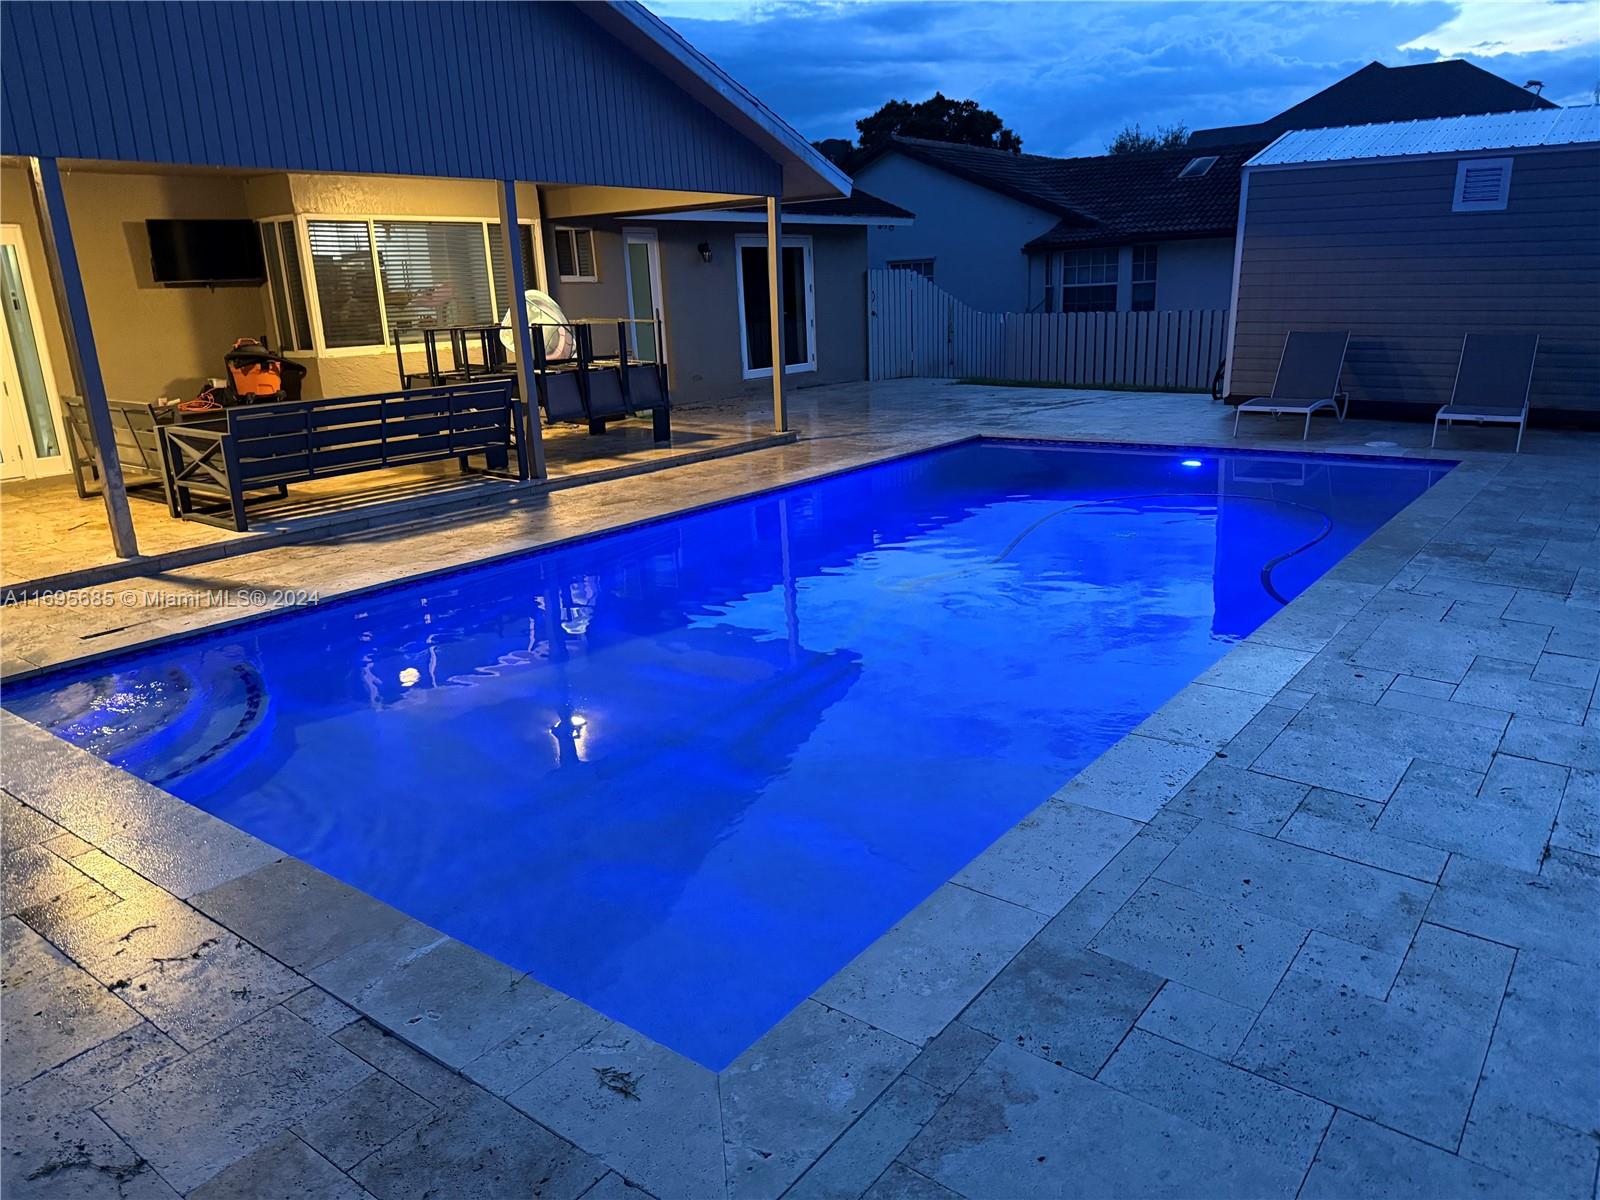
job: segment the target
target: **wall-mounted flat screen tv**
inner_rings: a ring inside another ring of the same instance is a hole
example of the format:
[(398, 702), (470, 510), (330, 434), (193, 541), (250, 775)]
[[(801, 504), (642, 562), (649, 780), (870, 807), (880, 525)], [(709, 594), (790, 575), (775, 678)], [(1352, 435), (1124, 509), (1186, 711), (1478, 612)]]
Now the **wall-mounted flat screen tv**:
[(150, 242), (152, 273), (155, 282), (167, 286), (258, 286), (266, 282), (264, 257), (255, 222), (248, 220), (146, 220)]

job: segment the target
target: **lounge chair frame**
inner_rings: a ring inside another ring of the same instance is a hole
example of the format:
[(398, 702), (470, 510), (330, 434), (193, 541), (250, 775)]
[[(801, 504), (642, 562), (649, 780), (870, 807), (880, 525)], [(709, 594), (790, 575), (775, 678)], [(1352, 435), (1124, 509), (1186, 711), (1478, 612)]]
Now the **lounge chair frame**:
[(1236, 406), (1233, 436), (1237, 437), (1240, 419), (1245, 411), (1271, 414), (1275, 419), (1284, 414), (1304, 415), (1303, 441), (1308, 439), (1311, 416), (1322, 408), (1332, 408), (1340, 424), (1344, 421), (1348, 408), (1348, 395), (1339, 389), (1339, 380), (1350, 337), (1347, 331), (1343, 333), (1344, 342), (1340, 352), (1339, 365), (1333, 380), (1333, 390), (1329, 396), (1316, 398), (1302, 397), (1280, 397), (1276, 395), (1293, 338), (1298, 331), (1290, 331), (1285, 337), (1271, 395), (1264, 397), (1255, 397)]
[(1538, 352), (1539, 335), (1533, 335), (1533, 342), (1520, 410), (1515, 412), (1512, 405), (1502, 412), (1481, 408), (1464, 407), (1452, 413), (1461, 385), (1462, 369), (1472, 334), (1464, 335), (1450, 401), (1436, 412), (1430, 448), (1436, 447), (1441, 422), (1448, 426), (1458, 423), (1467, 423), (1481, 426), (1487, 424), (1515, 424), (1518, 429), (1514, 452), (1519, 454), (1529, 412), (1532, 380)]

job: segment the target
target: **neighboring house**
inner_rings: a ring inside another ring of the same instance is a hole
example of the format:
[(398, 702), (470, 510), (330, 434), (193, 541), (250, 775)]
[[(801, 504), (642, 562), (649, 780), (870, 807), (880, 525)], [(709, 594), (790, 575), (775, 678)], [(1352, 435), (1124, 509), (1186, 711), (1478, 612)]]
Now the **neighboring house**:
[(1228, 389), (1242, 398), (1269, 393), (1289, 330), (1347, 330), (1352, 333), (1342, 382), (1353, 404), (1425, 415), (1448, 401), (1465, 333), (1524, 332), (1540, 336), (1530, 404), (1545, 412), (1600, 414), (1600, 110), (1592, 106), (1288, 133), (1246, 165)]
[(900, 137), (867, 152), (851, 165), (857, 181), (872, 192), (917, 211), (916, 223), (869, 234), (871, 265), (918, 270), (973, 307), (993, 311), (1123, 311), (1225, 308), (1229, 302), (1240, 171), (1248, 159), (1287, 129), (1554, 107), (1546, 100), (1463, 61), (1396, 68), (1371, 64), (1313, 97), (1257, 125), (1199, 131), (1182, 150), (1062, 159)]
[[(64, 470), (57, 397), (79, 390), (72, 345), (115, 398), (146, 401), (191, 395), (221, 368), (233, 339), (264, 332), (307, 365), (306, 395), (347, 395), (396, 387), (395, 329), (413, 346), (420, 325), (495, 322), (511, 297), (508, 241), (528, 286), (546, 285), (585, 314), (615, 316), (661, 308), (667, 323), (672, 376), (683, 400), (743, 387), (747, 373), (734, 315), (739, 297), (721, 273), (734, 266), (734, 225), (674, 226), (670, 214), (742, 205), (841, 199), (851, 182), (790, 127), (638, 4), (431, 3), (370, 5), (259, 3), (228, 10), (249, 25), (155, 3), (28, 3), (0, 7), (6, 102), (0, 117), (0, 199), (7, 271), (20, 271), (27, 327), (5, 323), (30, 392), (25, 405), (5, 405), (5, 471), (44, 474)], [(797, 226), (783, 236), (812, 239), (814, 296), (790, 297), (790, 320), (810, 327), (818, 373), (866, 373), (860, 338), (829, 325), (844, 314), (864, 325), (862, 244), (849, 271), (834, 264), (834, 241), (861, 243), (861, 218), (905, 219), (905, 213), (862, 202), (825, 234)], [(253, 278), (215, 286), (163, 287), (154, 280), (147, 220), (255, 221), (266, 261)], [(271, 86), (260, 86), (214, 64), (236, 62), (242, 43), (271, 47)], [(659, 214), (658, 239), (622, 243), (640, 213)], [(716, 243), (710, 266), (678, 252), (687, 237)], [(765, 292), (764, 274), (744, 279), (745, 302)], [(62, 263), (64, 313), (46, 267)], [(515, 239), (501, 237), (502, 210), (519, 224)], [(765, 240), (765, 219), (738, 229)]]
[[(592, 245), (592, 270), (582, 277), (560, 276), (551, 281), (551, 292), (571, 318), (627, 312), (651, 254), (655, 256), (655, 293), (664, 324), (676, 397), (683, 401), (757, 394), (767, 388), (771, 364), (764, 211), (748, 206), (719, 210), (657, 213), (593, 223), (572, 232)], [(867, 346), (865, 286), (868, 230), (910, 225), (913, 214), (858, 189), (848, 198), (785, 204), (783, 208), (785, 342), (786, 374), (797, 387), (866, 379)], [(597, 350), (608, 351), (615, 341), (596, 334)], [(640, 315), (648, 315), (648, 303), (635, 303)]]

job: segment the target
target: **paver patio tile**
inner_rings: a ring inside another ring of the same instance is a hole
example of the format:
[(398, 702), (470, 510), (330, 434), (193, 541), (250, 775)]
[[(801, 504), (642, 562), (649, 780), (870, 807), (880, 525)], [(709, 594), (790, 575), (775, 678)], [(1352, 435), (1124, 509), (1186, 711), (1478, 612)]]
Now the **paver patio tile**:
[(69, 919), (87, 915), (116, 903), (119, 897), (66, 861), (37, 843), (7, 853), (0, 863), (0, 871), (6, 882), (3, 907), (6, 915), (26, 913), (31, 925), (50, 918)]
[(1197, 683), (1255, 693), (1272, 699), (1312, 657), (1310, 652), (1248, 640), (1235, 645), (1226, 655), (1197, 678)]
[[(1419, 596), (1444, 598), (1450, 601), (1462, 600), (1486, 604), (1497, 604), (1503, 609), (1516, 596), (1516, 588), (1507, 584), (1488, 583), (1462, 578), (1430, 569), (1423, 578), (1407, 586), (1405, 591)], [(1426, 614), (1414, 613), (1420, 618)], [(1442, 609), (1437, 616), (1444, 615)]]
[(1216, 760), (1206, 765), (1169, 804), (1168, 809), (1269, 835), (1276, 834), (1311, 789), (1306, 785), (1250, 771), (1223, 760)]
[(285, 1007), (323, 1033), (330, 1035), (344, 1028), (358, 1019), (358, 1014), (340, 1001), (318, 987), (310, 986), (283, 1002)]
[[(1403, 710), (1419, 717), (1449, 725), (1464, 724), (1503, 733), (1510, 719), (1511, 713), (1449, 699), (1443, 699), (1397, 690), (1392, 687), (1377, 701), (1380, 706)], [(1453, 693), (1459, 689), (1448, 685), (1443, 685)]]
[(1301, 1179), (1300, 1172), (1239, 1143), (1002, 1042), (979, 1071), (942, 1107), (902, 1157), (912, 1169), (961, 1193), (974, 1196), (1139, 1197), (1292, 1197)]
[(183, 1050), (148, 1022), (143, 1022), (23, 1084), (15, 1085), (7, 1078), (8, 1091), (3, 1104), (25, 1124), (40, 1122), (91, 1108), (183, 1056)]
[(1094, 951), (1055, 947), (1042, 937), (1028, 946), (962, 1015), (961, 1021), (999, 1040), (1086, 1075), (1094, 1076), (1143, 1012), (1164, 981), (1157, 975)]
[(454, 1200), (524, 1200), (532, 1194), (543, 1200), (575, 1200), (607, 1173), (603, 1163), (540, 1126), (503, 1102), (479, 1092), (470, 1102), (411, 1129), (355, 1166), (350, 1175), (380, 1200), (407, 1200), (420, 1195), (450, 1196)]
[(724, 1151), (716, 1075), (712, 1071), (614, 1022), (605, 1031), (508, 1096), (506, 1101), (664, 1199), (721, 1196), (724, 1188)]
[(1496, 730), (1460, 725), (1445, 727), (1418, 721), (1411, 714), (1388, 707), (1320, 697), (1298, 712), (1283, 731), (1249, 764), (1258, 771), (1372, 800), (1386, 801), (1415, 757), (1451, 762), (1471, 769), (1486, 770), (1502, 735)]
[(193, 1200), (310, 1200), (363, 1200), (367, 1192), (294, 1134), (284, 1134), (229, 1166), (190, 1194)]
[(576, 999), (553, 992), (544, 1002), (534, 1008), (527, 1025), (468, 1062), (461, 1068), (464, 1074), (496, 1095), (507, 1095), (582, 1045), (614, 1026), (610, 1020)]
[(1393, 693), (1410, 695), (1439, 700), (1448, 700), (1454, 691), (1455, 684), (1402, 674), (1397, 676), (1385, 695), (1389, 695)]
[(1386, 998), (1404, 963), (1405, 950), (1378, 951), (1313, 930), (1289, 968), (1293, 972), (1326, 982), (1347, 987), (1363, 995), (1381, 1000)]
[(1262, 694), (1212, 686), (1196, 682), (1186, 687), (1137, 726), (1135, 731), (1140, 735), (1189, 746), (1218, 750), (1245, 726), (1269, 702), (1270, 697)]
[(475, 1090), (471, 1081), (363, 1017), (332, 1035), (334, 1040), (367, 1063), (412, 1091), (440, 1107), (456, 1104)]
[(160, 890), (153, 888), (77, 919), (63, 912), (29, 913), (35, 928), (103, 983), (108, 984), (135, 977), (165, 959), (176, 960), (224, 937), (224, 930), (188, 906)]
[(91, 1112), (75, 1112), (33, 1122), (8, 1119), (3, 1133), (4, 1152), (0, 1156), (0, 1191), (10, 1200), (100, 1200), (112, 1197), (129, 1200), (173, 1200), (178, 1195), (156, 1172), (152, 1166), (131, 1149)]
[(1600, 985), (1592, 971), (1536, 952), (1518, 952), (1462, 1146), (1462, 1154), (1549, 1189), (1552, 1194), (1573, 1195), (1593, 1186), (1599, 1147), (1594, 1131), (1600, 1128)]
[(1231, 904), (1225, 900), (1155, 879), (1146, 882), (1089, 945), (1091, 949), (1165, 978), (1172, 979), (1247, 1008), (1258, 1010), (1264, 1004), (1306, 937), (1306, 928)]
[(1600, 908), (1600, 876), (1585, 856), (1566, 857), (1558, 850), (1537, 875), (1461, 856), (1451, 858), (1426, 916), (1430, 922), (1522, 949), (1536, 950), (1582, 966), (1600, 967), (1600, 943), (1593, 935), (1593, 916)]
[(1474, 1029), (1422, 1018), (1415, 1011), (1362, 995), (1352, 988), (1291, 971), (1283, 981), (1233, 1059), (1237, 1065), (1331, 1103), (1446, 1148), (1454, 1148), (1463, 1128), (1489, 1038), (1489, 1025)]
[(1581, 721), (1590, 694), (1588, 690), (1534, 680), (1531, 666), (1518, 662), (1508, 662), (1489, 657), (1478, 657), (1473, 663), (1457, 688), (1454, 697), (1455, 702), (1496, 710), (1575, 724)]
[(613, 1171), (608, 1173), (590, 1189), (583, 1193), (581, 1200), (657, 1200), (642, 1187), (627, 1180), (621, 1175)]
[(1359, 1196), (1381, 1196), (1395, 1200), (1466, 1200), (1469, 1196), (1486, 1200), (1521, 1200), (1529, 1195), (1520, 1181), (1342, 1110), (1336, 1115), (1300, 1193), (1300, 1200), (1346, 1200)]
[(102, 1102), (94, 1111), (182, 1193), (195, 1188), (232, 1163), (278, 1136), (302, 1117), (368, 1077), (372, 1068), (279, 1006), (268, 1011)]
[(1571, 770), (1551, 839), (1551, 845), (1594, 856), (1600, 856), (1600, 772)]
[(912, 1076), (903, 1075), (831, 1146), (784, 1196), (784, 1200), (855, 1200), (879, 1178), (938, 1108), (944, 1096)]
[(1258, 756), (1275, 740), (1294, 718), (1310, 701), (1303, 700), (1294, 704), (1270, 704), (1261, 710), (1215, 757), (1241, 768), (1249, 767)]
[(4, 994), (60, 970), (71, 962), (68, 958), (15, 916), (6, 916), (0, 923), (0, 994)]
[(197, 948), (191, 955), (172, 962), (159, 963), (115, 990), (121, 999), (186, 1048), (195, 1048), (302, 990), (305, 980), (252, 946), (231, 934)]
[(282, 857), (192, 898), (194, 906), (250, 940), (287, 965), (301, 971), (321, 965), (362, 944), (399, 928), (407, 918), (400, 912), (294, 858)]
[(901, 1163), (897, 1162), (892, 1164), (867, 1192), (862, 1195), (861, 1200), (960, 1200), (959, 1194), (931, 1180)]
[(1142, 821), (1149, 819), (1214, 757), (1208, 748), (1183, 745), (1135, 734), (1120, 740), (1056, 793), (1054, 798)]
[(1319, 653), (1290, 681), (1290, 686), (1319, 696), (1356, 701), (1369, 704), (1375, 703), (1395, 679), (1395, 673), (1352, 663), (1345, 656), (1345, 651), (1328, 648)]
[(943, 1029), (1030, 940), (1047, 921), (1042, 913), (954, 884), (945, 884), (815, 992), (814, 1000), (919, 1046)]
[(719, 1080), (728, 1192), (731, 1197), (775, 1197), (793, 1182), (828, 1145), (864, 1111), (916, 1055), (915, 1048), (850, 1017), (807, 1000), (725, 1070)]
[(1302, 1172), (1308, 1167), (1335, 1111), (1328, 1105), (1198, 1052), (1135, 1028), (1098, 1075), (1097, 1080), (1213, 1132), (1243, 1142)]
[(1379, 951), (1400, 951), (1409, 943), (1432, 893), (1432, 887), (1409, 878), (1294, 845), (1208, 822), (1203, 824), (1168, 857), (1156, 871), (1157, 878), (1305, 928), (1312, 928)]
[(1458, 562), (1440, 562), (1435, 572), (1442, 576), (1531, 590), (1565, 594), (1571, 590), (1577, 573), (1575, 568), (1530, 564)]
[(1471, 1028), (1492, 1027), (1498, 1016), (1516, 953), (1509, 947), (1425, 922), (1420, 928), (1388, 997), (1390, 1002), (1437, 1022), (1451, 1022)]
[(140, 1016), (104, 988), (92, 976), (75, 967), (69, 966), (42, 974), (22, 986), (4, 992), (5, 1018), (0, 1046), (0, 1072), (10, 1090), (141, 1023)]
[(346, 1003), (392, 1029), (402, 1031), (408, 1041), (445, 1064), (458, 1069), (528, 1024), (548, 1007), (556, 993), (531, 978), (420, 923), (409, 920), (399, 928), (307, 972), (313, 980)]
[(310, 1114), (293, 1128), (294, 1133), (339, 1169), (346, 1170), (435, 1112), (434, 1106), (385, 1075), (374, 1073), (346, 1093)]
[(1060, 800), (1051, 800), (1040, 806), (1002, 836), (953, 878), (957, 884), (1052, 917), (1127, 844), (1139, 830), (1139, 824), (1127, 818)]
[(35, 810), (25, 805), (9, 793), (0, 792), (0, 852), (7, 854), (15, 850), (40, 843), (63, 834), (60, 826)]
[(1277, 835), (1280, 840), (1430, 883), (1437, 881), (1449, 856), (1447, 850), (1389, 837), (1374, 830), (1385, 805), (1332, 791), (1313, 789)]
[(1237, 1049), (1257, 1015), (1256, 1011), (1221, 999), (1170, 979), (1140, 1017), (1136, 1027), (1221, 1060), (1228, 1060)]
[(1541, 656), (1531, 675), (1534, 681), (1571, 687), (1592, 691), (1600, 677), (1600, 663), (1594, 659), (1547, 652)]
[(1064, 948), (1082, 948), (1095, 936), (1172, 851), (1187, 831), (1177, 838), (1170, 838), (1154, 825), (1148, 825), (1049, 922), (1042, 933), (1054, 945)]
[(1588, 771), (1600, 771), (1600, 731), (1595, 722), (1596, 706), (1590, 705), (1583, 726), (1528, 716), (1514, 716), (1501, 744), (1501, 751), (1522, 757)]
[[(1600, 612), (1581, 603), (1573, 603), (1564, 597), (1522, 589), (1507, 608), (1505, 616), (1510, 620), (1533, 623), (1550, 627), (1551, 633), (1547, 649), (1552, 653), (1594, 660), (1600, 657)], [(1591, 545), (1587, 560), (1572, 565), (1589, 565), (1595, 561), (1595, 550)]]
[(907, 1068), (907, 1074), (924, 1082), (945, 1096), (954, 1092), (981, 1063), (996, 1044), (995, 1038), (957, 1020), (952, 1022), (925, 1046), (919, 1055)]
[(1486, 775), (1416, 759), (1373, 827), (1377, 834), (1428, 845), (1532, 872), (1538, 870), (1560, 805), (1567, 774), (1565, 768), (1503, 754), (1497, 755)]
[(1356, 665), (1444, 681), (1461, 681), (1476, 657), (1487, 656), (1532, 666), (1544, 650), (1549, 630), (1542, 626), (1499, 620), (1479, 623), (1429, 622), (1399, 615), (1385, 618), (1350, 660)]

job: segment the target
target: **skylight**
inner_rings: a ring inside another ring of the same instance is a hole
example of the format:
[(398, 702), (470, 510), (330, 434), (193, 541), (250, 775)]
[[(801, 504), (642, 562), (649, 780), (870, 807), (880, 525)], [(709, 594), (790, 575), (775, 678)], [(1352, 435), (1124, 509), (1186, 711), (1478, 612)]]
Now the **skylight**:
[(1217, 156), (1205, 156), (1192, 159), (1183, 169), (1180, 173), (1179, 178), (1195, 178), (1205, 175), (1217, 161)]

